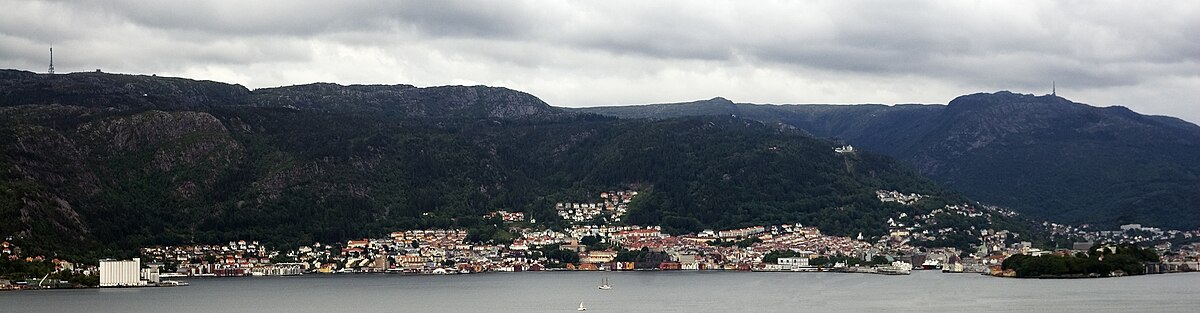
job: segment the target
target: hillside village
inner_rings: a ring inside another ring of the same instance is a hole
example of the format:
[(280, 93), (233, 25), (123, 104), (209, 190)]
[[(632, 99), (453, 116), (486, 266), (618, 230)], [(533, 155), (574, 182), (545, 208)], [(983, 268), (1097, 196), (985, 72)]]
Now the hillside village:
[[(947, 272), (993, 273), (1008, 255), (1067, 254), (1085, 250), (1097, 243), (1132, 243), (1165, 242), (1154, 246), (1162, 253), (1173, 251), (1163, 262), (1162, 271), (1182, 271), (1199, 269), (1200, 244), (1173, 246), (1167, 241), (1200, 237), (1200, 231), (1165, 231), (1128, 224), (1119, 231), (1095, 231), (1049, 223), (1043, 224), (1057, 235), (1079, 238), (1080, 242), (1070, 247), (1039, 249), (1017, 232), (987, 228), (959, 229), (942, 225), (952, 218), (976, 219), (985, 224), (994, 216), (1014, 217), (1017, 213), (996, 207), (966, 204), (950, 205), (921, 214), (910, 215), (903, 213), (881, 222), (889, 227), (888, 235), (875, 238), (831, 236), (816, 228), (799, 224), (752, 226), (738, 229), (712, 230), (677, 236), (666, 234), (657, 226), (617, 225), (637, 191), (601, 192), (599, 202), (554, 204), (559, 216), (572, 226), (562, 230), (538, 229), (520, 212), (497, 211), (487, 214), (508, 224), (512, 233), (519, 234), (511, 243), (480, 244), (467, 242), (468, 232), (462, 229), (406, 230), (393, 232), (387, 238), (366, 238), (336, 243), (317, 243), (287, 251), (254, 250), (255, 242), (231, 244), (220, 247), (183, 247), (183, 251), (211, 251), (212, 257), (176, 257), (178, 273), (185, 275), (248, 275), (379, 272), (429, 274), (565, 270), (707, 270), (774, 271), (865, 271), (902, 263), (915, 269), (940, 269)], [(876, 193), (879, 201), (913, 205), (929, 196), (881, 190)], [(979, 242), (966, 248), (922, 245), (955, 236), (971, 236)], [(142, 253), (155, 261), (169, 261), (158, 257), (162, 248), (148, 248)], [(598, 225), (588, 223), (599, 218), (613, 223)], [(273, 259), (283, 265), (268, 264)], [(281, 266), (290, 270), (272, 270)]]
[(600, 195), (602, 202), (594, 203), (556, 203), (555, 208), (559, 216), (566, 220), (577, 223), (593, 220), (599, 218), (616, 222), (620, 222), (622, 217), (628, 210), (628, 205), (632, 198), (637, 195), (636, 191), (628, 190), (630, 191), (605, 192)]

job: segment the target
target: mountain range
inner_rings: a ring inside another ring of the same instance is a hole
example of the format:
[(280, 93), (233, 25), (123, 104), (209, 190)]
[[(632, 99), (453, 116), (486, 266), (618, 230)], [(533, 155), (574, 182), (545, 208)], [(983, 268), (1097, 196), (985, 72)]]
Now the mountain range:
[(119, 255), (136, 247), (249, 239), (280, 247), (380, 236), (399, 229), (468, 228), (476, 240), (500, 242), (513, 237), (482, 216), (494, 210), (524, 211), (541, 225), (564, 227), (553, 206), (557, 202), (591, 202), (603, 191), (631, 189), (641, 191), (623, 222), (642, 225), (661, 225), (668, 234), (796, 222), (817, 226), (827, 233), (881, 235), (887, 232), (885, 221), (899, 212), (916, 213), (912, 207), (878, 202), (874, 191), (882, 189), (939, 196), (946, 201), (966, 201), (891, 158), (868, 152), (841, 154), (832, 151), (839, 143), (813, 137), (795, 127), (734, 117), (712, 116), (657, 120), (625, 120), (553, 107), (526, 93), (503, 88), (476, 86), (417, 87), (406, 85), (357, 85), (315, 84), (251, 90), (238, 85), (154, 76), (88, 73), (50, 75), (0, 70), (0, 148), (0, 235), (17, 237), (30, 252), (73, 253), (87, 258)]
[[(344, 85), (321, 83), (251, 90), (239, 85), (156, 76), (86, 73), (51, 75), (0, 69), (0, 205), (0, 235), (17, 237), (34, 251), (110, 256), (139, 246), (253, 239), (281, 247), (383, 235), (398, 229), (467, 227), (478, 240), (503, 241), (512, 236), (482, 217), (493, 210), (523, 211), (542, 224), (562, 228), (553, 203), (592, 201), (602, 191), (630, 189), (640, 191), (624, 223), (661, 226), (669, 233), (800, 222), (836, 235), (883, 235), (888, 217), (921, 209), (877, 201), (874, 192), (880, 189), (932, 195), (942, 203), (985, 201), (1056, 221), (1107, 224), (1135, 222), (1168, 227), (1197, 227), (1199, 132), (1194, 125), (1172, 118), (1140, 115), (1123, 108), (1097, 108), (1055, 97), (1001, 93), (965, 95), (945, 105), (741, 105), (722, 98), (690, 103), (575, 109), (554, 107), (529, 94), (511, 89), (481, 86)], [(835, 153), (834, 148), (849, 143), (858, 148), (856, 153)]]
[(1188, 229), (1200, 226), (1200, 126), (1172, 117), (1140, 115), (1124, 107), (1094, 107), (1053, 95), (1039, 96), (1004, 91), (960, 96), (943, 105), (775, 105), (736, 103), (722, 98), (685, 103), (586, 108), (577, 111), (635, 119), (662, 119), (689, 116), (730, 116), (794, 126), (818, 137), (846, 143), (900, 160), (941, 184), (976, 200), (1008, 207), (1046, 220), (1076, 224), (1089, 223), (1112, 227), (1118, 224), (1133, 223)]

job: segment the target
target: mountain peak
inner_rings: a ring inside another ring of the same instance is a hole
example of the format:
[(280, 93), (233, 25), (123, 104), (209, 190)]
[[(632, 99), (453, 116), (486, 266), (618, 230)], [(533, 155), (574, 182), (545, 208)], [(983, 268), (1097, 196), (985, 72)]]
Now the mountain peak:
[(1089, 106), (1077, 103), (1056, 95), (1048, 94), (1039, 96), (1031, 94), (1024, 94), (1007, 91), (999, 91), (992, 93), (976, 93), (957, 97), (948, 103), (948, 113), (976, 112), (982, 110), (999, 110), (1003, 111), (1020, 110), (1037, 110), (1080, 109)]
[(705, 100), (698, 100), (689, 102), (675, 103), (669, 103), (676, 105), (703, 106), (708, 107), (732, 107), (736, 104), (732, 101), (720, 96)]
[(735, 103), (730, 100), (719, 96), (708, 100), (705, 102), (716, 103), (729, 104), (733, 104)]
[(1016, 102), (1046, 102), (1058, 99), (1065, 100), (1064, 98), (1049, 94), (1041, 96), (1030, 94), (1015, 93), (1007, 90), (1004, 90), (991, 93), (987, 93), (983, 92), (959, 96), (950, 101), (949, 105), (968, 103), (993, 103)]

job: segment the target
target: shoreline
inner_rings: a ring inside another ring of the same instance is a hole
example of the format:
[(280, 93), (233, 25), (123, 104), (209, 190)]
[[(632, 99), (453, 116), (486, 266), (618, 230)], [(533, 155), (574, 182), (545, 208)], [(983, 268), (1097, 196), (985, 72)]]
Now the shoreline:
[[(412, 277), (427, 276), (455, 276), (480, 274), (485, 275), (494, 274), (498, 275), (540, 273), (799, 273), (809, 274), (818, 273), (843, 274), (860, 274), (876, 276), (912, 276), (908, 274), (892, 274), (872, 272), (838, 271), (784, 271), (700, 270), (688, 270), (690, 271), (645, 269), (644, 270), (610, 271), (550, 270), (513, 272), (498, 271), (494, 272), (464, 273), (437, 274), (415, 273), (379, 272), (327, 273), (309, 273), (300, 275), (242, 276), (185, 276), (181, 278), (204, 280), (215, 279), (227, 280), (265, 278), (289, 278), (318, 277), (327, 278), (357, 276), (408, 276)], [(1115, 278), (1180, 274), (1191, 274), (1200, 273), (1200, 271), (1181, 272), (1150, 273), (1148, 274), (1109, 276), (1046, 276), (1030, 277), (998, 276), (985, 273), (977, 273), (981, 276), (994, 278), (1027, 280), (1070, 280)], [(149, 285), (142, 286), (84, 287), (80, 286), (65, 288), (28, 288), (0, 289), (0, 292), (55, 290), (106, 289), (170, 288), (175, 287), (187, 287), (187, 285)], [(944, 272), (933, 270), (915, 270), (912, 272), (923, 272), (961, 276), (956, 274), (976, 274), (976, 273), (950, 272)]]

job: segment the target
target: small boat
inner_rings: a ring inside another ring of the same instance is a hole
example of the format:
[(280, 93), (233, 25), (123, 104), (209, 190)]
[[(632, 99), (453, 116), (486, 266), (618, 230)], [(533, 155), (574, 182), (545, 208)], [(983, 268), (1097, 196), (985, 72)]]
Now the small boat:
[(164, 280), (159, 283), (159, 286), (166, 287), (187, 286), (189, 285), (189, 283), (184, 281)]
[(928, 259), (922, 263), (921, 268), (921, 269), (928, 270), (941, 269), (942, 265), (936, 260), (930, 259)]
[(612, 289), (612, 287), (608, 282), (608, 280), (606, 276), (604, 279), (603, 277), (602, 283), (598, 288), (598, 289), (603, 290), (608, 290)]
[(587, 310), (586, 307), (585, 308), (582, 301), (579, 305), (579, 308), (578, 306), (577, 311), (585, 311)]

